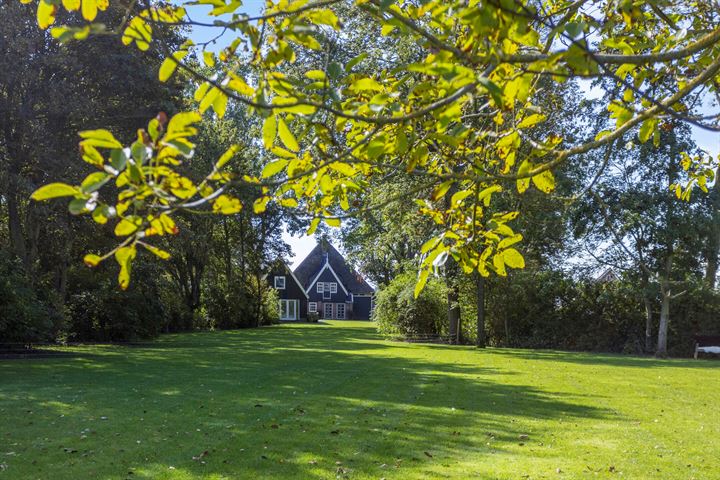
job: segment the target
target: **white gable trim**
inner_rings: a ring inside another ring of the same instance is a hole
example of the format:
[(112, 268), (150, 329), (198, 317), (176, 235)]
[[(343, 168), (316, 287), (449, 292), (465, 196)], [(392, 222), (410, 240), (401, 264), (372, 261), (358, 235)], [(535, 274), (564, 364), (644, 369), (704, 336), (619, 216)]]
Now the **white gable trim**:
[(309, 297), (308, 293), (306, 292), (297, 278), (290, 268), (289, 268), (286, 263), (286, 267), (291, 276), (300, 289), (304, 294), (307, 300)]
[[(294, 273), (289, 267), (286, 262), (282, 261), (282, 263), (286, 270), (290, 275), (308, 300), (309, 296), (308, 294), (302, 286), (302, 285), (297, 278)], [(263, 279), (266, 279), (268, 275), (266, 273), (263, 277)]]
[(327, 259), (325, 264), (314, 278), (312, 282), (309, 284), (308, 288), (305, 292), (306, 296), (317, 282), (319, 278), (326, 269), (329, 269), (337, 281), (337, 282), (345, 293), (346, 297), (349, 293), (340, 280), (338, 276), (335, 272), (330, 265)]

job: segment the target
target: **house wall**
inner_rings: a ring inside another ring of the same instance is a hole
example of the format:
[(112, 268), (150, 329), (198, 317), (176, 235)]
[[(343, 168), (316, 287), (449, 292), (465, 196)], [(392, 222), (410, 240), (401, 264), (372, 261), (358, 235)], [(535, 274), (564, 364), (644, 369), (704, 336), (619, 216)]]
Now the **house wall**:
[(289, 271), (275, 270), (270, 273), (267, 277), (271, 287), (274, 287), (274, 280), (275, 276), (285, 276), (285, 284), (286, 288), (282, 290), (277, 289), (278, 295), (280, 299), (295, 299), (299, 300), (299, 319), (303, 320), (307, 318), (307, 300), (302, 289), (293, 278)]
[(372, 296), (361, 296), (355, 295), (353, 305), (353, 314), (352, 318), (362, 320), (369, 320), (371, 315)]
[[(332, 303), (346, 303), (347, 297), (340, 283), (329, 269), (325, 269), (308, 292), (309, 301), (313, 302)], [(323, 294), (317, 292), (317, 282), (333, 282), (337, 283), (337, 292), (331, 295), (331, 299), (323, 299)]]

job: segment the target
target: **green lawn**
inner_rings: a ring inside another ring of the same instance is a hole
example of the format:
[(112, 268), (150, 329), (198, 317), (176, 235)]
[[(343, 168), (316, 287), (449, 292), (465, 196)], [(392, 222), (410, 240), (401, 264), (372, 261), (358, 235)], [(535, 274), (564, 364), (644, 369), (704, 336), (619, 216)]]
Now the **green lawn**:
[(73, 348), (75, 355), (58, 358), (0, 360), (0, 479), (91, 479), (444, 478), (523, 479), (549, 478), (720, 479), (720, 363), (713, 361), (657, 361), (642, 358), (555, 352), (407, 344), (382, 341), (369, 323), (337, 322), (327, 325), (290, 325), (243, 331), (170, 335), (146, 346)]

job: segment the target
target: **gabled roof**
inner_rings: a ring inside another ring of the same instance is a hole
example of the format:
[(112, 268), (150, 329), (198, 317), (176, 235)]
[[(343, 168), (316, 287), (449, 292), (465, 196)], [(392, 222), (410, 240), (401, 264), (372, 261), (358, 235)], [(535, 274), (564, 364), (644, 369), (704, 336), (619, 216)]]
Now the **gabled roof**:
[(349, 266), (344, 258), (333, 246), (328, 243), (321, 243), (316, 246), (293, 272), (306, 292), (310, 288), (323, 268), (325, 267), (326, 259), (325, 253), (327, 253), (327, 262), (333, 272), (342, 284), (346, 291), (353, 294), (370, 294), (374, 293), (374, 289), (353, 269)]

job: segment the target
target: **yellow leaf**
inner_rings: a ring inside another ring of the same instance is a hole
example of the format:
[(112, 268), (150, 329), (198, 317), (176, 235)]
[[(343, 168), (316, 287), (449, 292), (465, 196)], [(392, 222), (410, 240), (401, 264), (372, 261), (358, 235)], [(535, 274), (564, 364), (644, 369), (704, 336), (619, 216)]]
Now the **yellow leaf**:
[(318, 227), (320, 222), (320, 218), (314, 218), (311, 222), (309, 227), (306, 233), (307, 236), (311, 235), (316, 231)]
[(232, 197), (228, 195), (221, 195), (213, 202), (213, 212), (222, 214), (227, 215), (238, 213), (242, 210), (242, 205), (239, 199)]
[[(525, 178), (521, 178), (517, 179), (517, 188), (519, 193), (523, 193), (529, 188), (531, 179), (527, 177)], [(532, 163), (525, 159), (521, 164), (518, 170), (518, 175), (522, 176), (527, 174), (533, 167)]]
[(230, 146), (217, 162), (215, 166), (215, 170), (220, 170), (227, 162), (231, 160), (234, 155), (240, 150), (240, 146), (236, 144)]
[(545, 120), (547, 116), (540, 114), (533, 114), (524, 118), (517, 126), (519, 129), (531, 127)]
[(87, 145), (101, 148), (122, 148), (122, 145), (108, 130), (102, 129), (96, 130), (79, 131), (79, 136), (85, 140), (81, 142), (84, 148)]
[(122, 219), (115, 227), (114, 232), (116, 236), (127, 236), (132, 234), (136, 232), (142, 222), (142, 218), (135, 216), (130, 216)]
[(493, 256), (493, 265), (495, 268), (496, 273), (500, 276), (507, 276), (503, 255), (499, 253)]
[(181, 50), (174, 53), (169, 57), (164, 60), (159, 70), (158, 77), (161, 82), (165, 82), (169, 79), (176, 69), (180, 61), (187, 55), (188, 51), (186, 50)]
[(170, 253), (166, 251), (148, 244), (142, 243), (141, 244), (142, 246), (155, 255), (160, 258), (164, 260), (168, 259), (171, 257)]
[(300, 149), (297, 141), (295, 137), (288, 127), (284, 120), (281, 117), (278, 121), (278, 133), (281, 140), (286, 147), (291, 151), (296, 152)]
[(82, 0), (82, 15), (85, 20), (92, 21), (96, 18), (98, 7), (96, 0)]
[(62, 0), (62, 3), (65, 9), (69, 11), (75, 11), (79, 9), (80, 8), (81, 0)]
[(282, 171), (286, 167), (289, 162), (287, 159), (278, 159), (265, 165), (261, 174), (261, 178), (268, 178), (273, 176), (277, 174)]
[(268, 150), (272, 149), (274, 141), (277, 135), (277, 118), (273, 115), (271, 115), (264, 120), (262, 131), (264, 147)]
[(554, 176), (550, 170), (546, 170), (541, 173), (532, 177), (532, 181), (538, 189), (546, 193), (549, 193), (553, 191), (555, 187), (555, 180)]
[(37, 11), (37, 21), (40, 29), (46, 29), (55, 22), (55, 17), (57, 10), (56, 5), (50, 3), (46, 0), (40, 0)]
[(131, 269), (132, 262), (136, 256), (136, 249), (134, 245), (131, 246), (123, 247), (117, 250), (115, 254), (115, 258), (120, 267), (120, 271), (118, 277), (118, 282), (122, 290), (125, 290), (129, 286)]
[(215, 57), (213, 53), (209, 51), (205, 51), (204, 50), (203, 55), (204, 62), (206, 66), (212, 68), (215, 64)]
[(340, 227), (341, 225), (341, 221), (339, 218), (333, 217), (326, 217), (325, 219), (325, 223), (330, 226), (333, 227)]
[(218, 90), (218, 94), (215, 99), (213, 103), (213, 108), (218, 117), (219, 118), (223, 118), (225, 114), (227, 106), (228, 100), (228, 96), (222, 91)]
[(308, 78), (312, 80), (316, 80), (318, 81), (325, 80), (326, 76), (325, 72), (321, 70), (311, 70), (307, 72), (306, 71), (305, 76)]
[(502, 257), (505, 264), (511, 268), (517, 269), (521, 269), (525, 267), (525, 262), (523, 256), (517, 250), (512, 248), (508, 248), (502, 252)]
[(98, 265), (102, 260), (102, 259), (99, 255), (93, 254), (86, 254), (83, 259), (84, 263), (89, 267), (94, 267)]
[(38, 188), (31, 196), (31, 200), (40, 201), (69, 196), (74, 196), (80, 193), (78, 189), (70, 185), (62, 183), (52, 183)]
[(265, 212), (268, 203), (270, 199), (271, 198), (267, 196), (263, 196), (255, 200), (253, 207), (254, 213), (259, 214)]
[(430, 273), (430, 269), (424, 269), (419, 272), (418, 279), (414, 288), (414, 298), (418, 297), (424, 288), (427, 282)]

